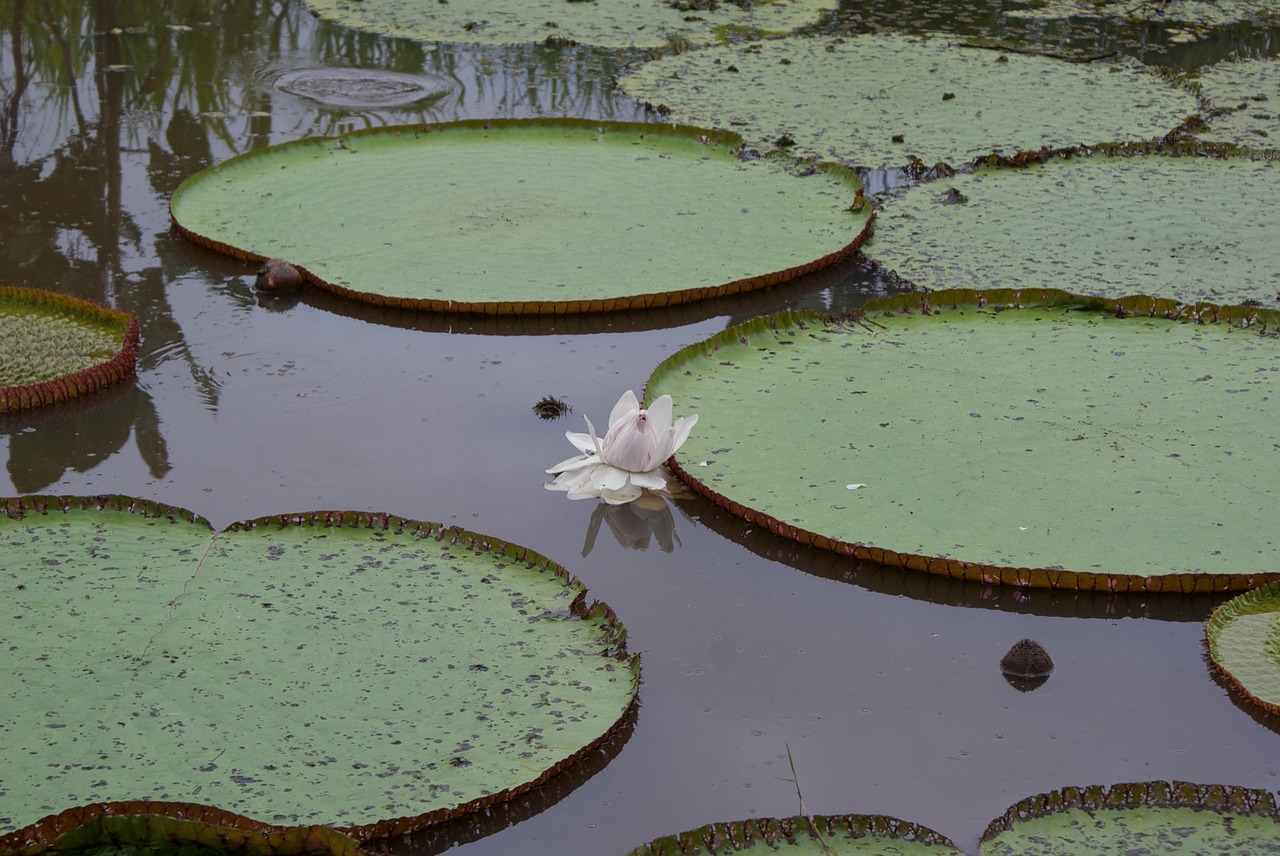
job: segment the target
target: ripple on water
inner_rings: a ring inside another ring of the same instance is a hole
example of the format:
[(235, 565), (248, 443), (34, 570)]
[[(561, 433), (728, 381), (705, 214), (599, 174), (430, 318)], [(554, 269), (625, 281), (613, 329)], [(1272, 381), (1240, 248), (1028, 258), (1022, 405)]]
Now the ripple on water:
[(424, 101), (434, 101), (454, 91), (454, 83), (443, 78), (430, 75), (416, 75), (371, 69), (333, 68), (305, 68), (284, 72), (275, 79), (274, 87), (282, 91), (333, 106), (369, 108), (403, 106)]

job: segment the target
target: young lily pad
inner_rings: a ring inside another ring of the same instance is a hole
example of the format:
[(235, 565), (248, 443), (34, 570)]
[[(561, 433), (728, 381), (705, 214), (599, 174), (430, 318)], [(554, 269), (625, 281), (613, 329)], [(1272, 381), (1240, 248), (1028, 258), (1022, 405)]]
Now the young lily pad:
[(678, 834), (659, 838), (630, 852), (627, 856), (723, 856), (734, 853), (774, 854), (781, 853), (791, 856), (826, 856), (830, 854), (880, 854), (884, 856), (944, 856), (962, 853), (949, 839), (937, 832), (913, 823), (879, 815), (841, 815), (837, 816), (800, 816), (782, 819), (764, 818), (716, 823)]
[(1165, 856), (1169, 854), (1257, 854), (1280, 853), (1280, 819), (1271, 792), (1231, 786), (1157, 781), (1064, 789), (1022, 800), (989, 825), (979, 842), (982, 856)]
[(678, 54), (643, 64), (622, 77), (618, 84), (627, 92), (669, 114), (676, 121), (739, 129), (752, 145), (842, 161), (862, 167), (902, 166), (915, 157), (930, 165), (940, 161), (958, 165), (998, 149), (1009, 155), (1025, 150), (1055, 149), (1084, 144), (1142, 140), (1169, 133), (1198, 109), (1196, 98), (1133, 62), (1095, 64), (1073, 63), (1044, 57), (970, 49), (943, 39), (870, 34), (847, 38), (793, 37)]
[(564, 313), (660, 307), (774, 285), (843, 259), (854, 253), (870, 223), (869, 204), (850, 210), (862, 186), (854, 172), (833, 164), (802, 168), (789, 158), (748, 163), (737, 158), (738, 137), (699, 129), (570, 120), (493, 121), (371, 130), (335, 138), (309, 139), (241, 155), (187, 179), (171, 199), (175, 228), (198, 243), (251, 259), (278, 258), (293, 264), (318, 286), (371, 303), (441, 311), (499, 313)]
[(981, 287), (1034, 289), (1066, 287), (1073, 291), (1112, 298), (1141, 293), (1187, 303), (1199, 301), (1234, 304), (1252, 302), (1275, 307), (1280, 289), (1280, 216), (1273, 202), (1280, 189), (1280, 164), (1260, 160), (1146, 156), (1058, 159), (1021, 169), (994, 167), (920, 185), (887, 203), (877, 216), (875, 233), (865, 251), (876, 262), (923, 288), (948, 288), (960, 283)]
[(0, 851), (9, 856), (41, 856), (53, 854), (88, 856), (148, 856), (222, 856), (233, 853), (242, 856), (292, 856), (296, 854), (356, 856), (360, 851), (356, 840), (328, 827), (316, 826), (281, 829), (249, 821), (242, 817), (205, 806), (142, 802), (124, 807), (125, 814), (115, 814), (111, 806), (98, 804), (74, 808), (41, 822), (36, 830), (24, 830), (23, 836), (0, 836)]
[(61, 294), (32, 288), (0, 286), (0, 413), (21, 411), (74, 398), (103, 388), (133, 375), (135, 371), (139, 336), (138, 322), (132, 315)]
[(1270, 312), (1265, 335), (1255, 310), (1213, 310), (1196, 322), (1159, 317), (1174, 305), (1139, 298), (1118, 303), (1055, 292), (953, 292), (879, 299), (860, 314), (834, 318), (810, 313), (781, 314), (739, 325), (677, 353), (657, 367), (645, 391), (649, 399), (667, 393), (700, 419), (672, 467), (691, 488), (758, 526), (797, 541), (884, 564), (956, 577), (1029, 586), (1115, 590), (1202, 591), (1250, 588), (1280, 577), (1280, 536), (1274, 524), (1280, 469), (1280, 427), (1273, 415), (1280, 396), (1280, 314)]
[(1208, 26), (1221, 26), (1244, 21), (1262, 24), (1280, 22), (1274, 3), (1269, 0), (1157, 0), (1135, 3), (1128, 0), (1021, 0), (1020, 4), (1005, 9), (1006, 15), (1047, 19), (1056, 19), (1072, 17), (1105, 18), (1156, 23), (1174, 22)]
[(1206, 628), (1206, 638), (1210, 659), (1219, 670), (1244, 696), (1271, 713), (1280, 715), (1280, 585), (1273, 584), (1240, 595), (1218, 607), (1211, 616)]
[(648, 0), (624, 3), (590, 0), (522, 0), (502, 6), (489, 0), (450, 0), (446, 3), (411, 0), (306, 0), (313, 13), (344, 26), (423, 41), (442, 41), (482, 44), (518, 44), (551, 40), (617, 48), (655, 48), (665, 45), (674, 37), (692, 44), (709, 44), (742, 34), (760, 36), (786, 32), (817, 21), (821, 14), (837, 7), (835, 0)]
[(1199, 135), (1201, 139), (1229, 143), (1253, 149), (1280, 149), (1280, 61), (1274, 58), (1235, 58), (1202, 70), (1199, 75), (1202, 94), (1218, 108), (1228, 111), (1220, 115), (1216, 111), (1209, 116), (1209, 130)]
[(153, 813), (147, 801), (209, 805), (276, 828), (325, 824), (362, 838), (397, 834), (506, 800), (540, 783), (604, 741), (623, 719), (637, 692), (638, 662), (625, 654), (625, 631), (607, 607), (585, 604), (585, 589), (561, 567), (531, 551), (459, 529), (366, 513), (317, 512), (260, 518), (216, 532), (192, 513), (136, 499), (30, 498), (4, 500), (0, 520), (0, 583), (7, 595), (1, 640), (9, 671), (0, 693), (0, 739), (14, 748), (0, 773), (0, 828), (25, 841), (47, 815), (84, 803), (111, 803), (112, 813)]

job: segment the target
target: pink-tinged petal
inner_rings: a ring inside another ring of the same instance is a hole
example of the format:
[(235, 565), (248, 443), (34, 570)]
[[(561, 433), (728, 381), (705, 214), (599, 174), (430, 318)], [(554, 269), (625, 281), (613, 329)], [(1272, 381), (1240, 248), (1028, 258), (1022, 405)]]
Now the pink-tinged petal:
[(648, 471), (662, 462), (656, 457), (660, 447), (660, 439), (653, 431), (646, 411), (640, 410), (628, 414), (612, 426), (601, 444), (602, 456), (609, 464), (630, 472)]
[(609, 420), (609, 428), (612, 429), (617, 422), (631, 412), (640, 410), (640, 404), (635, 394), (632, 390), (627, 390), (618, 400), (611, 412)]
[(667, 432), (672, 426), (672, 415), (673, 407), (672, 398), (668, 393), (660, 396), (648, 406), (647, 411), (650, 423), (655, 433), (660, 436)]

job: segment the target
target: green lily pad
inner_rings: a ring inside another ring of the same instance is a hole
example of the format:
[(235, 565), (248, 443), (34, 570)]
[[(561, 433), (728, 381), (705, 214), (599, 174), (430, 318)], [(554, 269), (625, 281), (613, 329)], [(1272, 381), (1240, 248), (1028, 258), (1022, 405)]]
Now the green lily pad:
[(21, 841), (17, 835), (0, 836), (0, 851), (10, 856), (41, 856), (54, 853), (69, 856), (219, 856), (233, 853), (242, 856), (292, 856), (296, 854), (330, 854), (334, 856), (356, 856), (360, 851), (354, 839), (328, 827), (316, 826), (281, 829), (249, 821), (245, 818), (205, 806), (174, 805), (146, 802), (126, 806), (124, 815), (112, 813), (114, 808), (97, 804), (70, 809), (42, 822), (37, 830), (25, 830)]
[(1218, 108), (1229, 111), (1221, 115), (1213, 112), (1208, 120), (1209, 130), (1199, 135), (1201, 139), (1232, 144), (1253, 149), (1280, 149), (1280, 62), (1273, 58), (1235, 58), (1201, 70), (1199, 77), (1202, 93)]
[(1044, 57), (969, 49), (941, 38), (917, 38), (893, 35), (864, 35), (848, 38), (793, 37), (685, 53), (642, 64), (619, 79), (621, 88), (679, 122), (735, 128), (754, 146), (783, 147), (792, 153), (835, 159), (862, 167), (902, 166), (915, 157), (929, 165), (942, 161), (957, 165), (1000, 149), (1009, 155), (1026, 150), (1146, 139), (1167, 134), (1198, 109), (1195, 97), (1131, 61), (1108, 64), (1071, 63)]
[(862, 186), (854, 172), (833, 164), (802, 168), (789, 158), (749, 163), (737, 158), (738, 137), (690, 128), (567, 120), (494, 121), (372, 130), (332, 139), (308, 139), (239, 156), (187, 179), (174, 195), (170, 206), (176, 229), (198, 243), (254, 260), (273, 256), (295, 264), (315, 284), (366, 302), (438, 311), (553, 314), (660, 307), (771, 286), (838, 261), (854, 253), (869, 225), (870, 205), (849, 210)]
[(114, 384), (134, 374), (139, 336), (138, 322), (132, 315), (58, 293), (23, 287), (0, 286), (0, 413), (21, 411), (74, 398)]
[(1246, 21), (1262, 24), (1280, 22), (1274, 3), (1269, 0), (1154, 0), (1136, 3), (1125, 0), (1022, 0), (1022, 5), (1005, 8), (1006, 15), (1046, 19), (1056, 19), (1072, 17), (1105, 18), (1156, 23), (1173, 22), (1194, 24), (1202, 26), (1221, 26)]
[(1177, 305), (1142, 299), (1113, 302), (1055, 292), (952, 292), (881, 299), (859, 314), (833, 318), (812, 313), (779, 314), (731, 328), (672, 356), (655, 370), (645, 392), (649, 399), (666, 393), (700, 420), (672, 466), (692, 489), (764, 529), (805, 543), (885, 564), (956, 577), (1029, 586), (1115, 590), (1202, 591), (1251, 588), (1280, 577), (1280, 537), (1274, 525), (1280, 481), (1280, 425), (1273, 416), (1280, 396), (1280, 314), (1246, 309), (1206, 311), (1197, 322), (1161, 317)]
[(720, 856), (733, 853), (784, 854), (822, 856), (829, 854), (880, 854), (884, 856), (943, 856), (962, 853), (949, 839), (939, 833), (913, 823), (878, 815), (805, 816), (780, 819), (768, 818), (716, 823), (678, 834), (659, 838), (630, 852), (627, 856)]
[(1159, 781), (1064, 789), (1021, 800), (987, 828), (979, 842), (982, 856), (1164, 856), (1168, 854), (1257, 854), (1280, 853), (1280, 816), (1270, 792), (1231, 786)]
[(1211, 616), (1206, 629), (1206, 639), (1210, 658), (1221, 674), (1247, 698), (1272, 714), (1280, 714), (1280, 585), (1273, 584), (1240, 595), (1218, 607)]
[(0, 693), (0, 739), (14, 750), (0, 772), (0, 832), (29, 826), (74, 804), (111, 803), (114, 813), (149, 813), (146, 801), (208, 805), (276, 827), (330, 825), (362, 838), (396, 834), (503, 801), (535, 786), (601, 743), (622, 721), (637, 692), (638, 662), (625, 654), (625, 631), (606, 606), (585, 604), (585, 589), (561, 567), (529, 550), (454, 528), (360, 512), (317, 512), (260, 518), (216, 532), (192, 513), (137, 500), (30, 497), (3, 501), (0, 519), (0, 584), (7, 596), (1, 640), (9, 670)]
[(1063, 287), (1076, 292), (1115, 298), (1140, 293), (1187, 303), (1201, 301), (1233, 305), (1253, 301), (1275, 307), (1280, 289), (1280, 216), (1272, 200), (1280, 193), (1280, 164), (1261, 160), (1146, 156), (1142, 157), (1083, 157), (1032, 165), (1024, 169), (994, 167), (923, 184), (888, 202), (877, 215), (876, 231), (865, 252), (876, 262), (924, 289), (963, 285), (1034, 290)]
[(450, 0), (446, 3), (405, 0), (305, 0), (316, 15), (348, 27), (417, 40), (483, 44), (512, 44), (551, 41), (573, 42), (612, 48), (657, 48), (676, 36), (692, 44), (707, 44), (746, 34), (756, 37), (785, 32), (816, 22), (822, 14), (837, 7), (835, 0), (653, 0), (623, 3), (595, 0), (520, 0), (504, 7), (489, 0)]

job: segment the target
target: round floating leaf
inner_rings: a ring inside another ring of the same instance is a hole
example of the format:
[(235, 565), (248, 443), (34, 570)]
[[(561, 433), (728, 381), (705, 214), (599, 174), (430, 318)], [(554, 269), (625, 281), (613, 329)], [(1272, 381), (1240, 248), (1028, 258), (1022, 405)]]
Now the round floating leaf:
[(24, 830), (21, 841), (14, 835), (0, 837), (0, 851), (12, 856), (42, 856), (53, 853), (89, 856), (148, 856), (216, 856), (233, 853), (243, 856), (292, 856), (296, 854), (330, 854), (334, 856), (354, 856), (360, 852), (354, 839), (324, 826), (276, 828), (208, 807), (146, 802), (124, 805), (124, 814), (114, 814), (121, 806), (93, 805), (70, 809), (40, 823), (35, 830)]
[(628, 93), (668, 111), (674, 120), (737, 129), (754, 145), (838, 160), (862, 167), (899, 166), (915, 157), (930, 165), (942, 161), (957, 165), (1000, 149), (1010, 156), (1019, 151), (1121, 141), (1136, 141), (1167, 134), (1198, 109), (1195, 98), (1135, 63), (1087, 64), (968, 48), (945, 40), (886, 35), (865, 35), (838, 39), (798, 37), (684, 53), (641, 65), (619, 80)]
[(1212, 112), (1209, 116), (1209, 130), (1199, 135), (1202, 139), (1223, 142), (1256, 149), (1280, 149), (1280, 81), (1280, 61), (1272, 58), (1235, 58), (1200, 71), (1199, 80), (1203, 94), (1225, 113)]
[(1223, 675), (1248, 698), (1271, 713), (1280, 714), (1280, 585), (1273, 584), (1238, 596), (1218, 607), (1211, 616), (1206, 629), (1206, 637), (1210, 658)]
[(0, 413), (22, 411), (87, 394), (134, 375), (140, 329), (134, 316), (65, 295), (32, 288), (0, 286)]
[(74, 804), (112, 803), (112, 813), (153, 813), (142, 800), (209, 805), (276, 827), (331, 825), (365, 838), (400, 833), (508, 799), (548, 778), (606, 739), (623, 719), (637, 692), (638, 662), (625, 654), (625, 631), (604, 605), (584, 606), (585, 589), (561, 567), (528, 550), (454, 528), (356, 512), (321, 512), (260, 518), (217, 533), (192, 513), (125, 498), (5, 499), (0, 520), (0, 585), (7, 595), (1, 641), (9, 671), (0, 693), (0, 740), (16, 748), (0, 772), (0, 831), (28, 825)]
[(926, 827), (889, 817), (874, 815), (841, 815), (833, 816), (794, 817), (782, 819), (765, 818), (716, 823), (678, 834), (659, 838), (630, 852), (627, 856), (724, 856), (731, 853), (784, 854), (791, 856), (839, 854), (879, 854), (883, 856), (943, 856), (962, 853), (948, 838)]
[[(645, 393), (651, 399), (665, 393), (700, 419), (673, 466), (694, 490), (773, 533), (876, 562), (958, 577), (1044, 587), (1193, 591), (1242, 589), (1280, 578), (1280, 539), (1275, 524), (1280, 477), (1280, 427), (1274, 415), (1280, 396), (1280, 343), (1251, 310), (1216, 310), (1196, 323), (1157, 316), (1174, 304), (1135, 299), (1117, 303), (1066, 294), (956, 291), (881, 299), (859, 314), (835, 319), (810, 313), (784, 314), (748, 322), (675, 354), (656, 369)], [(1272, 331), (1280, 315), (1268, 314)]]
[(1133, 3), (1126, 0), (1020, 0), (1021, 5), (1005, 9), (1006, 15), (1047, 19), (1056, 19), (1072, 17), (1095, 18), (1108, 18), (1156, 23), (1176, 22), (1195, 24), (1201, 26), (1222, 26), (1244, 21), (1259, 23), (1280, 23), (1280, 18), (1271, 0), (1160, 0), (1148, 3)]
[(785, 32), (817, 21), (822, 13), (836, 8), (835, 0), (646, 0), (624, 3), (595, 0), (524, 0), (502, 6), (489, 0), (451, 0), (441, 3), (412, 0), (306, 0), (315, 14), (348, 27), (419, 40), (487, 44), (513, 44), (535, 42), (578, 43), (615, 48), (664, 46), (674, 39), (689, 44), (706, 44), (744, 35), (755, 37)]
[(1280, 189), (1280, 163), (1236, 158), (1145, 157), (1086, 157), (1031, 165), (1025, 169), (989, 168), (917, 186), (878, 211), (875, 234), (866, 247), (867, 255), (904, 278), (924, 288), (948, 288), (960, 283), (983, 287), (1035, 289), (1065, 287), (1077, 292), (1113, 297), (1142, 293), (1183, 302), (1242, 303), (1253, 300), (1275, 306), (1280, 288), (1280, 216), (1273, 202)]
[(1167, 854), (1255, 854), (1280, 853), (1280, 817), (1270, 792), (1230, 786), (1158, 781), (1078, 788), (1072, 787), (1022, 800), (990, 824), (980, 840), (980, 852), (985, 856), (1163, 856)]
[(773, 285), (844, 259), (856, 250), (869, 223), (870, 205), (852, 206), (862, 186), (854, 173), (833, 164), (802, 168), (789, 158), (747, 163), (737, 157), (738, 138), (690, 128), (567, 120), (521, 120), (404, 127), (294, 142), (237, 157), (188, 179), (174, 195), (170, 209), (177, 229), (199, 243), (248, 258), (280, 258), (304, 269), (309, 280), (336, 292), (373, 303), (440, 311), (561, 313), (659, 307)]

